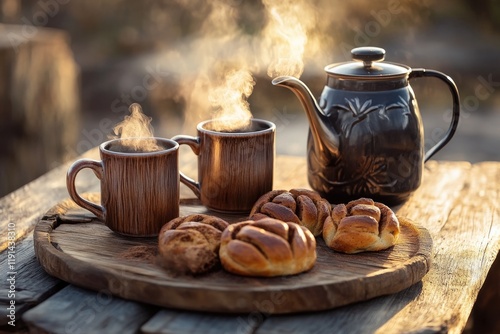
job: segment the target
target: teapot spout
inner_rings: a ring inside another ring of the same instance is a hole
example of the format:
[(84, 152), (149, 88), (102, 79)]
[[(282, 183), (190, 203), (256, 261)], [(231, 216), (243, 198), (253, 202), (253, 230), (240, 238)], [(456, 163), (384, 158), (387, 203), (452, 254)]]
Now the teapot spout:
[(292, 91), (298, 98), (307, 115), (310, 127), (310, 131), (313, 139), (313, 147), (316, 157), (321, 160), (329, 160), (332, 155), (334, 156), (338, 155), (339, 137), (332, 126), (331, 126), (328, 118), (318, 104), (308, 87), (300, 80), (291, 76), (279, 76), (272, 80), (273, 85), (286, 87)]

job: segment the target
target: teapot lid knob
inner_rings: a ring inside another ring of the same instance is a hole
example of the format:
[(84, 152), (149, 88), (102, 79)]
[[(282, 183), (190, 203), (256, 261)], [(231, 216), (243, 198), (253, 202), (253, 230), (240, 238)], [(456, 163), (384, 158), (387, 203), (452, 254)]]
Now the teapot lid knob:
[(411, 71), (411, 68), (405, 65), (388, 62), (383, 62), (385, 55), (385, 51), (383, 48), (375, 47), (360, 47), (351, 49), (351, 54), (354, 61), (350, 61), (328, 65), (324, 68), (328, 75), (342, 79), (371, 80), (375, 79), (380, 80), (393, 79), (396, 77), (404, 78), (408, 76)]
[(381, 48), (377, 47), (359, 47), (351, 50), (352, 59), (358, 61), (363, 61), (364, 66), (368, 68), (372, 66), (372, 62), (376, 61), (380, 61), (384, 60), (385, 56), (385, 50)]

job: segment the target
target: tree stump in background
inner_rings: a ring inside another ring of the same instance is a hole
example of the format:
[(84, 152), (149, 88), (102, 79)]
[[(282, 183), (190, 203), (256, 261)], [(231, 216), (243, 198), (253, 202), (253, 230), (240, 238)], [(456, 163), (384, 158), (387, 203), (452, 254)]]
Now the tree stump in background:
[(79, 105), (78, 68), (73, 58), (67, 34), (59, 30), (23, 25), (0, 25), (0, 196), (12, 191), (66, 160), (70, 158), (70, 147), (74, 147), (79, 137), (80, 119)]

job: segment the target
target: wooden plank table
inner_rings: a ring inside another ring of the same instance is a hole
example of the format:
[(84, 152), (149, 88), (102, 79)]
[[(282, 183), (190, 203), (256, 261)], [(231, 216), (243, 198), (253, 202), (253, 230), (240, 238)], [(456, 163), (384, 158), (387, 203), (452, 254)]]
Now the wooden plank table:
[[(402, 333), (459, 333), (463, 331), (481, 287), (500, 249), (500, 162), (486, 162), (475, 164), (460, 162), (429, 161), (426, 165), (423, 184), (407, 202), (393, 209), (400, 215), (416, 221), (429, 230), (434, 242), (434, 252), (431, 269), (422, 281), (398, 293), (321, 312), (271, 316), (264, 311), (245, 314), (221, 314), (167, 309), (114, 297), (107, 291), (90, 291), (68, 284), (45, 273), (35, 257), (33, 246), (33, 229), (45, 212), (68, 197), (65, 182), (66, 164), (51, 171), (20, 189), (0, 199), (0, 239), (2, 283), (0, 329), (20, 332), (25, 331), (59, 333), (138, 333)], [(305, 157), (277, 156), (274, 189), (307, 187)], [(81, 192), (95, 192), (99, 190), (98, 181), (90, 174), (77, 178), (77, 184)], [(180, 168), (187, 174), (194, 175), (195, 162), (183, 157)], [(182, 187), (182, 198), (194, 197), (189, 190)], [(91, 150), (83, 156), (96, 158), (97, 150)], [(9, 238), (15, 240), (15, 247), (9, 248)], [(7, 323), (13, 320), (15, 315), (15, 328)], [(15, 305), (14, 312), (9, 311), (10, 305)]]

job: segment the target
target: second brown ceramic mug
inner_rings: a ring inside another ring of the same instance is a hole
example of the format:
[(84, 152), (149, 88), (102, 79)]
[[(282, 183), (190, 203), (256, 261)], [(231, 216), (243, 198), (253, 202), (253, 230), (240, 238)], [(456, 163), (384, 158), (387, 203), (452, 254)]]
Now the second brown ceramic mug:
[(198, 182), (180, 174), (180, 181), (190, 188), (201, 201), (203, 205), (212, 210), (223, 212), (248, 212), (259, 197), (272, 189), (273, 183), (275, 148), (275, 124), (266, 120), (252, 119), (250, 125), (247, 130), (229, 132), (217, 131), (213, 129), (213, 121), (204, 121), (197, 125), (198, 137), (179, 135), (171, 138), (181, 144), (185, 144), (190, 146), (194, 153), (198, 155)]

